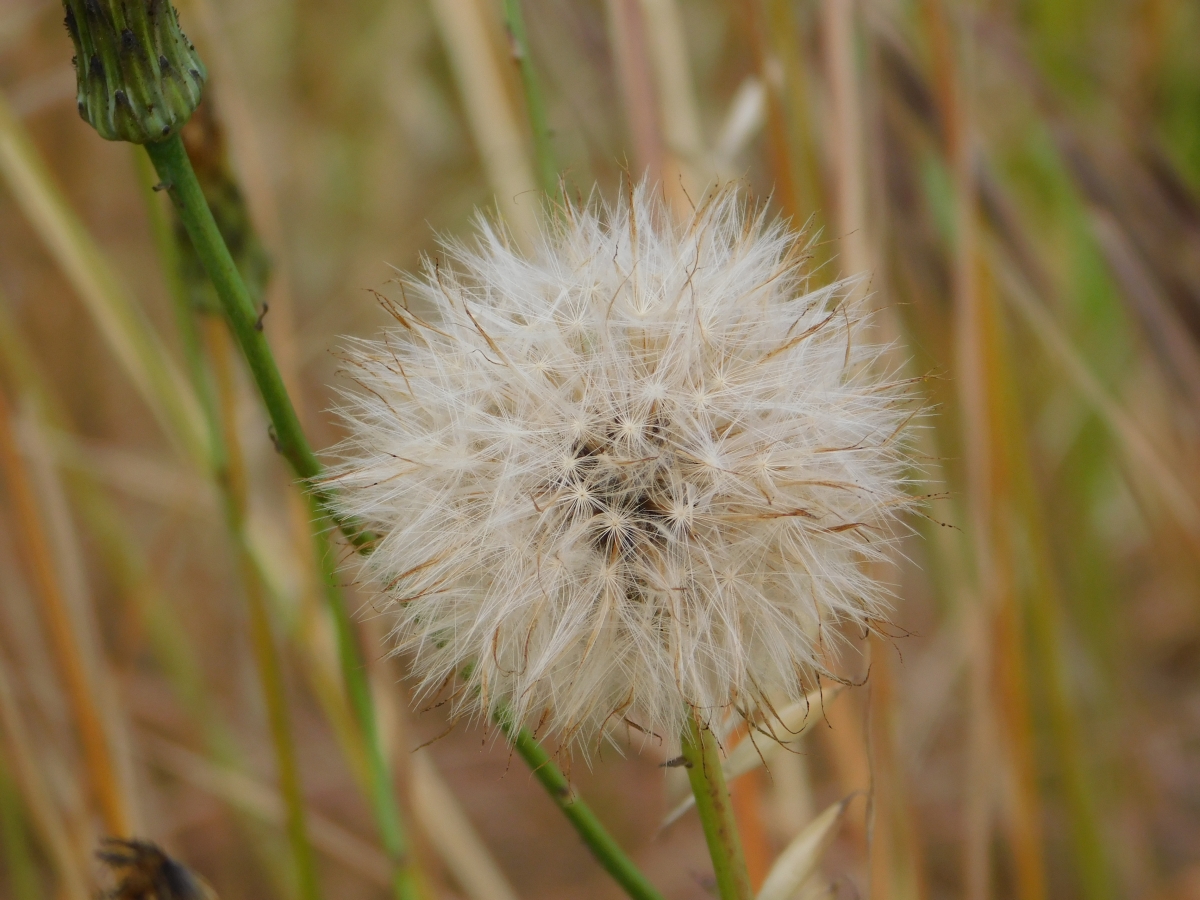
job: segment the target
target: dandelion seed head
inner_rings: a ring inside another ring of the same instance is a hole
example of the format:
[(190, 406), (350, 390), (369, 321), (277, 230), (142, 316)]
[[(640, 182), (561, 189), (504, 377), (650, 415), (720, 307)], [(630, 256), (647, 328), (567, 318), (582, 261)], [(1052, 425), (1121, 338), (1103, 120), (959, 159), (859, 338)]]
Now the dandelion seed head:
[(425, 694), (450, 687), (455, 714), (485, 716), (503, 707), (518, 721), (585, 744), (628, 720), (648, 733), (675, 737), (692, 709), (707, 719), (765, 714), (769, 698), (800, 699), (830, 667), (840, 630), (874, 628), (888, 613), (888, 589), (868, 574), (866, 564), (885, 559), (908, 506), (905, 426), (914, 405), (909, 389), (884, 371), (849, 283), (808, 291), (801, 238), (727, 190), (717, 192), (683, 225), (644, 186), (617, 204), (574, 207), (523, 256), (487, 221), (472, 244), (455, 243), (408, 285), (393, 328), (379, 340), (359, 342), (349, 350), (355, 383), (339, 410), (349, 430), (331, 474), (343, 513), (361, 519), (379, 538), (365, 565), (387, 604), (397, 650), (406, 654)]

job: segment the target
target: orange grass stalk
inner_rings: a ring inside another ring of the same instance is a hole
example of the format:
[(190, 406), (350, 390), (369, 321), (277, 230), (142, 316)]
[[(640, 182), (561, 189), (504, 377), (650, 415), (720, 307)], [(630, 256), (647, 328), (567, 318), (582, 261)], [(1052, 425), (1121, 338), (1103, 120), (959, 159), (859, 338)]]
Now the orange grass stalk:
[(894, 897), (916, 900), (929, 896), (922, 859), (919, 828), (908, 803), (904, 767), (897, 755), (895, 727), (897, 703), (895, 697), (894, 646), (876, 634), (871, 639), (871, 673), (868, 718), (868, 745), (872, 770), (871, 818), (870, 899), (875, 900)]
[[(1098, 817), (1093, 782), (1088, 773), (1089, 761), (1080, 739), (1078, 715), (1073, 708), (1064, 657), (1062, 599), (1050, 550), (1052, 544), (1034, 479), (1027, 447), (1021, 439), (1004, 442), (1013, 518), (1021, 522), (1028, 538), (1016, 546), (1029, 551), (1031, 580), (1028, 599), (1013, 614), (1024, 613), (1030, 632), (1033, 655), (1048, 713), (1049, 735), (1065, 797), (1081, 895), (1090, 900), (1108, 900), (1116, 895), (1112, 866)], [(1006, 357), (999, 355), (999, 380), (994, 401), (997, 419), (1011, 435), (1025, 434)], [(1025, 841), (1014, 843), (1019, 883), (1045, 890), (1044, 875), (1024, 870), (1031, 847)], [(1032, 752), (1019, 743), (1030, 739), (1015, 731), (1012, 737), (1018, 767), (1022, 754)], [(1028, 782), (1037, 773), (1018, 768), (1018, 778)], [(1014, 655), (1004, 661), (1014, 667), (1020, 658)], [(1017, 826), (1038, 831), (1037, 822)], [(1020, 670), (1007, 673), (1007, 678), (1020, 679)], [(1009, 702), (1028, 702), (1027, 698), (1014, 695)]]
[(963, 82), (970, 63), (962, 63), (957, 56), (969, 52), (969, 42), (948, 51), (940, 37), (944, 11), (936, 0), (928, 9), (938, 27), (934, 27), (938, 83), (936, 92), (943, 105), (945, 150), (954, 188), (954, 244), (952, 248), (952, 285), (955, 320), (953, 334), (962, 446), (965, 463), (966, 493), (975, 567), (974, 590), (970, 606), (963, 618), (964, 639), (969, 646), (968, 752), (963, 853), (964, 896), (969, 900), (987, 900), (991, 895), (991, 850), (993, 817), (995, 729), (992, 680), (992, 620), (996, 603), (996, 562), (993, 534), (995, 516), (993, 459), (994, 427), (989, 408), (989, 386), (992, 375), (988, 350), (994, 325), (989, 304), (979, 285), (979, 257), (976, 250), (977, 188), (973, 170), (974, 149), (969, 87)]
[[(1011, 406), (1011, 364), (999, 308), (995, 301), (995, 285), (991, 268), (981, 261), (977, 274), (984, 345), (980, 347), (988, 373), (985, 387), (988, 419), (991, 424), (992, 453), (990, 478), (993, 546), (990, 592), (979, 596), (992, 604), (984, 613), (989, 631), (991, 673), (987, 673), (989, 734), (1000, 750), (988, 750), (988, 757), (1003, 754), (1001, 762), (1009, 771), (1014, 789), (1007, 793), (1007, 803), (1001, 808), (988, 807), (991, 815), (1002, 814), (1006, 820), (1014, 877), (1022, 900), (1042, 900), (1046, 895), (1045, 864), (1042, 851), (1041, 804), (1032, 740), (1021, 599), (1018, 591), (1013, 529), (1020, 513), (1013, 508), (1015, 467), (1021, 464), (1020, 441), (1027, 428)], [(1004, 781), (990, 781), (987, 788), (997, 790)]]
[[(784, 83), (782, 73), (782, 63), (776, 54), (771, 40), (774, 22), (768, 22), (767, 11), (762, 8), (763, 0), (749, 0), (745, 5), (748, 14), (755, 64), (766, 91), (767, 131), (770, 169), (774, 177), (774, 194), (785, 216), (792, 218), (798, 227), (804, 220), (798, 200), (793, 170), (793, 160), (788, 138), (788, 130), (783, 99)], [(790, 35), (781, 35), (778, 39), (791, 42), (795, 39)], [(787, 25), (786, 14), (782, 16), (776, 18), (782, 18)]]
[(38, 502), (32, 490), (32, 478), (23, 460), (13, 427), (12, 411), (4, 392), (0, 390), (0, 465), (15, 515), (16, 532), (29, 573), (41, 600), (39, 606), (83, 749), (91, 794), (102, 816), (106, 830), (113, 835), (129, 835), (131, 822), (128, 802), (121, 788), (111, 748), (94, 691), (85, 669), (79, 637), (76, 633)]
[(742, 839), (742, 844), (751, 886), (756, 893), (760, 889), (769, 871), (773, 853), (763, 820), (763, 784), (764, 774), (760, 769), (747, 773), (729, 788), (735, 820)]

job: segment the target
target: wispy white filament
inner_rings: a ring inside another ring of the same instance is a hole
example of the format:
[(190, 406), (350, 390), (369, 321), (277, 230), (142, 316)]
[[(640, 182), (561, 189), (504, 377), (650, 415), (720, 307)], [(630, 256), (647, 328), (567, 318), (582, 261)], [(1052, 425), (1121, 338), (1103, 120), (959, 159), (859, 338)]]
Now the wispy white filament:
[(446, 691), (458, 713), (492, 713), (505, 704), (520, 721), (563, 739), (593, 739), (624, 721), (674, 738), (690, 708), (714, 719), (731, 709), (748, 716), (764, 711), (767, 696), (800, 699), (829, 664), (829, 645), (839, 627), (871, 628), (886, 613), (886, 591), (865, 572), (863, 562), (881, 558), (906, 506), (903, 428), (913, 408), (907, 388), (878, 371), (879, 348), (863, 342), (863, 314), (847, 302), (848, 284), (807, 292), (802, 239), (727, 191), (719, 192), (684, 225), (677, 225), (644, 187), (616, 206), (572, 207), (525, 257), (485, 222), (471, 246), (455, 244), (408, 286), (389, 333), (351, 348), (351, 374), (362, 389), (348, 393), (340, 411), (350, 430), (333, 475), (344, 513), (360, 518), (381, 537), (367, 564), (394, 618), (394, 637), (426, 692)]

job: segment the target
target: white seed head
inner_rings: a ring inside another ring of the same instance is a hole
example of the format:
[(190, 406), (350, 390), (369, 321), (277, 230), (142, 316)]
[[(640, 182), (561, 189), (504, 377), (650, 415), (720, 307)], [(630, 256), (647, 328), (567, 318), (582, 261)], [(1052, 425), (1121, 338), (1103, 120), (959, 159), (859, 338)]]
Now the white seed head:
[(351, 374), (363, 390), (347, 393), (341, 413), (350, 431), (331, 476), (342, 509), (379, 535), (367, 565), (394, 617), (394, 637), (427, 695), (447, 690), (456, 714), (492, 714), (504, 705), (517, 720), (563, 740), (595, 740), (622, 721), (674, 739), (692, 708), (714, 723), (729, 710), (749, 717), (767, 710), (767, 697), (800, 699), (827, 668), (838, 630), (874, 628), (887, 612), (887, 590), (864, 570), (864, 562), (882, 559), (907, 506), (904, 426), (913, 413), (909, 389), (879, 370), (880, 348), (864, 342), (864, 313), (848, 300), (849, 283), (807, 292), (802, 239), (726, 190), (718, 192), (684, 224), (676, 224), (652, 192), (642, 186), (617, 205), (570, 207), (525, 256), (485, 221), (473, 245), (454, 244), (406, 288), (406, 302), (392, 310), (399, 324), (378, 341), (357, 343), (350, 351)]

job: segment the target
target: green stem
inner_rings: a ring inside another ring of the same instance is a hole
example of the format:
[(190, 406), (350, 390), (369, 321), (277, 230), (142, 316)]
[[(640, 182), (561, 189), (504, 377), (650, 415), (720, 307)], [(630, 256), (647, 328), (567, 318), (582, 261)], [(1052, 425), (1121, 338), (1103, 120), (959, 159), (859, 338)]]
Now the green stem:
[(682, 739), (682, 752), (713, 865), (719, 896), (722, 900), (752, 900), (753, 894), (716, 741), (710, 729), (699, 722), (694, 714), (689, 717), (687, 730)]
[(540, 181), (547, 196), (553, 196), (559, 191), (559, 179), (544, 102), (539, 83), (531, 60), (520, 0), (504, 0), (504, 13), (513, 57), (519, 71), (532, 131)]
[(153, 189), (155, 175), (148, 158), (139, 152), (134, 156), (150, 228), (168, 289), (189, 377), (201, 403), (209, 429), (210, 452), (217, 458), (221, 439), (214, 427), (217, 420), (212, 388), (204, 360), (200, 340), (195, 324), (195, 311), (191, 306), (181, 274), (181, 261), (175, 235), (165, 207)]
[(358, 549), (372, 543), (373, 536), (335, 512), (330, 503), (331, 493), (314, 482), (321, 473), (321, 465), (308, 443), (262, 329), (262, 325), (250, 294), (215, 223), (180, 137), (176, 134), (160, 142), (145, 144), (145, 148), (172, 200), (221, 301), (224, 313), (250, 369), (271, 421), (275, 445), (298, 477), (306, 481), (309, 494), (314, 497), (323, 515), (329, 516)]
[(336, 629), (341, 668), (350, 703), (369, 750), (372, 807), (385, 849), (394, 864), (394, 894), (397, 900), (416, 900), (420, 897), (413, 862), (409, 859), (399, 810), (380, 741), (361, 651), (335, 579), (335, 557), (323, 526), (332, 521), (361, 552), (369, 550), (374, 537), (332, 510), (329, 492), (315, 484), (322, 468), (308, 443), (258, 319), (255, 306), (213, 218), (180, 137), (175, 135), (163, 141), (144, 146), (171, 198), (218, 295), (231, 330), (247, 362), (272, 423), (276, 445), (297, 476), (305, 481), (317, 528), (314, 532), (328, 606)]
[(617, 881), (629, 896), (635, 900), (662, 900), (662, 896), (617, 844), (585, 802), (577, 796), (566, 777), (527, 729), (514, 727), (513, 723), (502, 713), (496, 718), (515, 749), (556, 804), (561, 809), (602, 867)]

